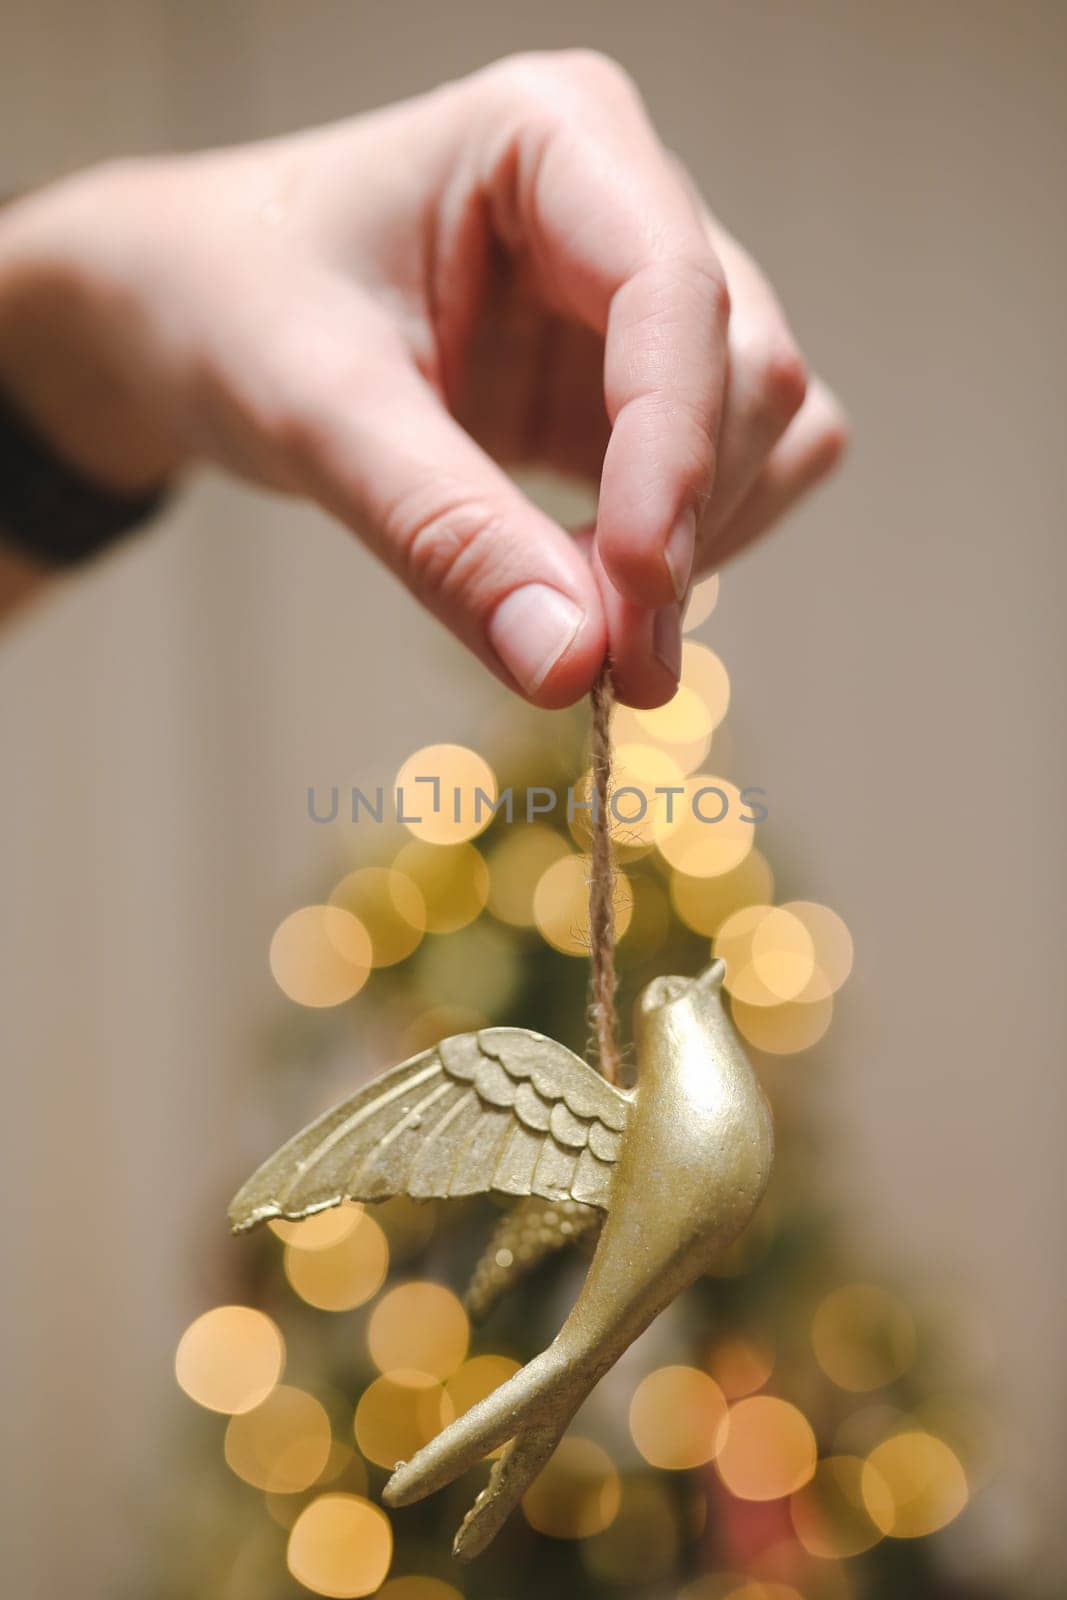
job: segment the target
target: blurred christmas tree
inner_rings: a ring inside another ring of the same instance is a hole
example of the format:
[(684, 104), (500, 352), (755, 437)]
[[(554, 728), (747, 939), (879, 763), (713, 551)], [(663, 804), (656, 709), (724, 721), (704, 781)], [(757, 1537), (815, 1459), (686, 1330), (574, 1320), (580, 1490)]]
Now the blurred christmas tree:
[[(474, 1329), (460, 1299), (498, 1214), (487, 1201), (343, 1207), (299, 1224), (279, 1223), (233, 1248), (241, 1303), (207, 1310), (182, 1337), (176, 1376), (204, 1414), (168, 1520), (174, 1545), (154, 1587), (157, 1599), (279, 1600), (304, 1594), (410, 1600), (523, 1600), (546, 1596), (671, 1596), (683, 1600), (894, 1600), (993, 1593), (946, 1576), (938, 1535), (966, 1508), (987, 1467), (980, 1408), (957, 1382), (952, 1336), (856, 1268), (848, 1228), (819, 1191), (814, 1137), (781, 1062), (823, 1038), (853, 954), (847, 928), (829, 908), (802, 900), (775, 906), (772, 869), (753, 844), (759, 799), (725, 779), (728, 676), (712, 650), (688, 641), (679, 695), (659, 712), (616, 712), (616, 841), (623, 870), (617, 902), (621, 1014), (653, 975), (696, 972), (713, 951), (726, 957), (732, 1010), (775, 1105), (779, 1153), (773, 1185), (753, 1225), (720, 1267), (651, 1328), (593, 1394), (551, 1463), (491, 1551), (468, 1569), (451, 1561), (451, 1537), (474, 1493), (468, 1480), (391, 1516), (377, 1505), (388, 1470), (552, 1340), (585, 1265), (578, 1251), (551, 1258)], [(486, 742), (493, 761), (453, 745), (418, 752), (397, 776), (411, 821), (368, 827), (371, 812), (391, 813), (392, 791), (359, 797), (360, 822), (336, 828), (354, 852), (322, 903), (297, 910), (277, 929), (270, 956), (275, 977), (292, 1002), (262, 1099), (272, 1108), (263, 1153), (373, 1072), (458, 1031), (503, 1022), (536, 1028), (582, 1052), (586, 1041), (584, 717), (510, 712), (508, 734)], [(712, 579), (695, 594), (690, 626), (710, 614), (718, 590)], [(346, 816), (352, 796), (314, 797), (319, 814)], [(716, 777), (704, 771), (714, 735)]]

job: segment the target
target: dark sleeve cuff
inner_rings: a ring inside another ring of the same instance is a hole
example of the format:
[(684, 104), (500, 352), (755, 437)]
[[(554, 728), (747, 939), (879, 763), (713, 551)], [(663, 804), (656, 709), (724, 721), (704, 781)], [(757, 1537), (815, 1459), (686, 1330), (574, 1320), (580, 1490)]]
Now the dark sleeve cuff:
[(53, 566), (69, 566), (86, 560), (159, 511), (167, 496), (166, 487), (138, 497), (121, 495), (95, 484), (70, 464), (60, 459), (0, 388), (0, 536), (6, 544), (41, 562)]

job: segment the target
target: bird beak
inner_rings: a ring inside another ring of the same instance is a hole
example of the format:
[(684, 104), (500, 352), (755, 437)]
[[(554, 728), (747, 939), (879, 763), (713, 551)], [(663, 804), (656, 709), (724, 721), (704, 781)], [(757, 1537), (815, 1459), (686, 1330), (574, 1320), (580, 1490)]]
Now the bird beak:
[(694, 986), (705, 991), (716, 989), (721, 986), (725, 976), (726, 970), (725, 962), (720, 958), (716, 958), (694, 981)]

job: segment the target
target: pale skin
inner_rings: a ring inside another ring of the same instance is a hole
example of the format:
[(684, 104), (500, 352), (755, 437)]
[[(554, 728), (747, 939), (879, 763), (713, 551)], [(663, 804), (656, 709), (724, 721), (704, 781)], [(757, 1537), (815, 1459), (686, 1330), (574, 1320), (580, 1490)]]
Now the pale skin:
[[(776, 297), (756, 265), (709, 212), (675, 158), (660, 144), (632, 81), (609, 59), (580, 51), (510, 58), (411, 101), (296, 136), (193, 156), (144, 159), (92, 169), (15, 203), (0, 214), (0, 384), (59, 453), (106, 487), (139, 492), (207, 461), (245, 480), (318, 503), (355, 533), (500, 680), (538, 706), (564, 706), (586, 694), (609, 651), (619, 698), (639, 706), (663, 703), (678, 684), (681, 612), (691, 583), (761, 535), (836, 465), (846, 442), (842, 411), (824, 384), (810, 376)], [(575, 537), (538, 509), (506, 475), (514, 465), (546, 466), (599, 487), (596, 527)], [(13, 609), (47, 580), (46, 572), (0, 547), (0, 611)]]

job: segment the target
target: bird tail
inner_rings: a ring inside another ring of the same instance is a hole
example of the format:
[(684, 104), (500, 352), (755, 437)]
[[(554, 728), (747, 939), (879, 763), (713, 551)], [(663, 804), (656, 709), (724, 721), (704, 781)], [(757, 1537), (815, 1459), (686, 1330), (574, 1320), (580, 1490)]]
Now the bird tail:
[(569, 1359), (554, 1345), (537, 1357), (492, 1394), (458, 1418), (406, 1463), (399, 1464), (382, 1495), (389, 1506), (405, 1506), (444, 1486), (505, 1442), (511, 1441), (503, 1455), (493, 1465), (488, 1481), (455, 1536), (454, 1553), (459, 1559), (471, 1559), (484, 1550), (551, 1455), (575, 1411), (595, 1381), (595, 1374)]

